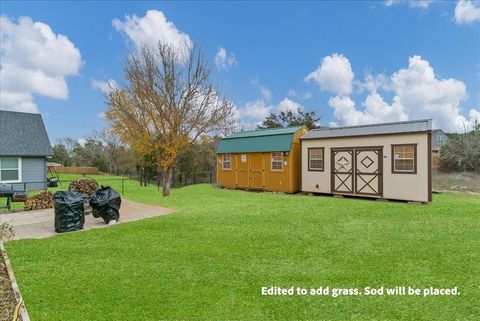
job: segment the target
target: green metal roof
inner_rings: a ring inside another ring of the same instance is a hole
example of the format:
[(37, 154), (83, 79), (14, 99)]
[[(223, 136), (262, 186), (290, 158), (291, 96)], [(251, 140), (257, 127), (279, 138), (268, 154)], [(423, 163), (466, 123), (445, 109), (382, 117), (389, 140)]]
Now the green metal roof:
[(304, 126), (298, 126), (294, 127), (280, 128), (270, 129), (238, 132), (222, 139), (217, 148), (217, 153), (231, 153), (254, 152), (273, 152), (288, 151), (290, 150), (294, 135), (300, 129), (304, 128)]

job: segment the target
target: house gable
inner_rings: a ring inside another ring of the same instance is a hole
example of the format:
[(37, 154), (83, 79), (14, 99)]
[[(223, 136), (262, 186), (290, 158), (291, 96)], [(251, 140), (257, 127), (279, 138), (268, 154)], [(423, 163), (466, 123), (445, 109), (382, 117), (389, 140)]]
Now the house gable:
[(51, 156), (53, 152), (41, 114), (24, 113), (9, 111), (0, 111), (0, 156), (21, 156), (40, 157)]

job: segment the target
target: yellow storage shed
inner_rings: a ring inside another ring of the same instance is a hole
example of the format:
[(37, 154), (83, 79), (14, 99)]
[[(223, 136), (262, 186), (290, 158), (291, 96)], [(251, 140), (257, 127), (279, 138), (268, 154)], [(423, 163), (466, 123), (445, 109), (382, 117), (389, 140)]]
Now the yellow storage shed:
[(301, 163), (300, 158), (301, 154), (300, 137), (307, 133), (306, 126), (293, 127), (237, 132), (221, 140), (217, 148), (217, 184), (221, 187), (294, 193), (300, 191), (301, 185)]

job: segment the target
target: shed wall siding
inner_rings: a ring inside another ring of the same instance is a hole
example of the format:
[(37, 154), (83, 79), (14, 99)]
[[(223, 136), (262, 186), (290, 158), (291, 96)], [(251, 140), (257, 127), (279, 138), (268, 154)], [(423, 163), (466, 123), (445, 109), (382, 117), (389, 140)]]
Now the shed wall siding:
[(44, 189), (46, 186), (47, 174), (46, 159), (42, 157), (32, 158), (22, 157), (22, 182), (28, 183), (26, 185), (28, 190)]
[[(223, 169), (222, 164), (222, 160), (223, 154), (217, 154), (217, 182), (219, 186), (230, 188), (263, 189), (263, 190), (290, 193), (294, 193), (300, 191), (300, 156), (301, 152), (300, 145), (300, 138), (308, 131), (305, 129), (300, 129), (293, 137), (289, 151), (283, 152), (284, 165), (282, 171), (272, 170), (272, 153), (268, 152), (254, 153), (250, 152), (240, 153), (231, 153), (231, 169)], [(250, 187), (243, 186), (255, 179), (248, 170), (254, 156), (256, 160), (261, 159), (261, 166), (264, 172), (263, 177), (263, 188)], [(241, 163), (241, 154), (245, 154), (247, 158), (247, 163)], [(240, 175), (245, 175), (245, 169), (248, 174), (246, 180), (244, 176), (240, 178)]]
[[(331, 193), (331, 148), (342, 147), (360, 147), (383, 146), (383, 197), (389, 199), (409, 200), (414, 201), (425, 202), (429, 202), (429, 159), (428, 144), (429, 136), (425, 133), (415, 133), (411, 134), (405, 134), (362, 137), (351, 137), (333, 138), (313, 140), (306, 140), (302, 141), (302, 191), (306, 192), (325, 193)], [(417, 174), (402, 174), (392, 173), (391, 144), (417, 144)], [(324, 147), (324, 172), (312, 171), (308, 171), (308, 148), (313, 147)]]

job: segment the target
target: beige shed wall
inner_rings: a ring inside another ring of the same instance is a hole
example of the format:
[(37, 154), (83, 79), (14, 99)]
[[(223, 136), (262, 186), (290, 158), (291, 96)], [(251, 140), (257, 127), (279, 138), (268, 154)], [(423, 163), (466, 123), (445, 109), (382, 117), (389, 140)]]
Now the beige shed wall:
[[(429, 135), (426, 133), (415, 133), (411, 134), (382, 135), (374, 136), (350, 137), (319, 139), (302, 141), (302, 191), (306, 192), (323, 193), (331, 193), (331, 156), (330, 149), (341, 147), (364, 147), (383, 146), (383, 198), (427, 202), (429, 201), (429, 154), (428, 149)], [(417, 144), (417, 174), (406, 174), (392, 173), (391, 144)], [(324, 172), (308, 171), (308, 149), (314, 147), (324, 147)]]

